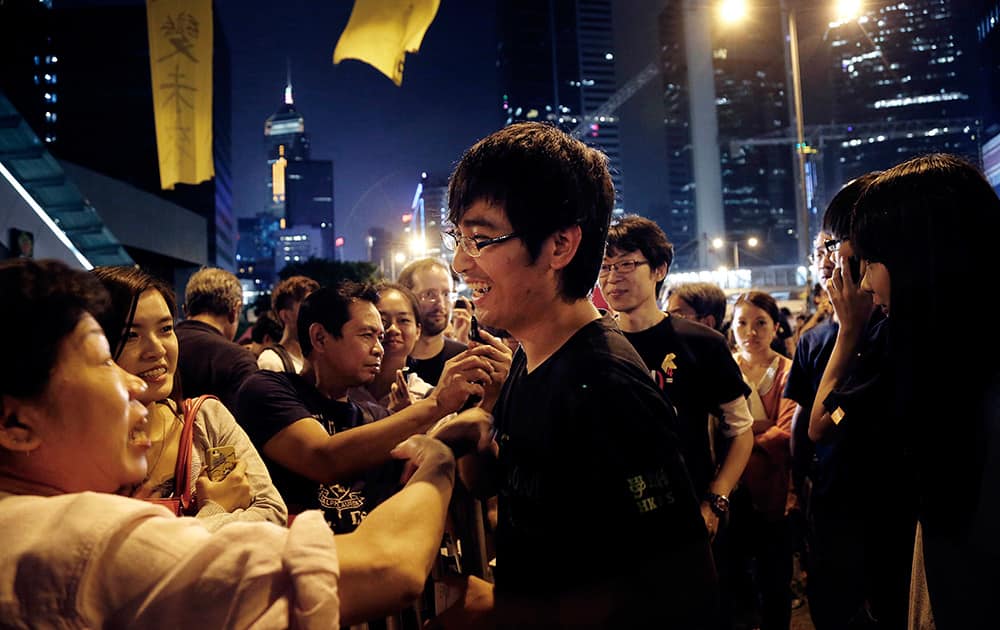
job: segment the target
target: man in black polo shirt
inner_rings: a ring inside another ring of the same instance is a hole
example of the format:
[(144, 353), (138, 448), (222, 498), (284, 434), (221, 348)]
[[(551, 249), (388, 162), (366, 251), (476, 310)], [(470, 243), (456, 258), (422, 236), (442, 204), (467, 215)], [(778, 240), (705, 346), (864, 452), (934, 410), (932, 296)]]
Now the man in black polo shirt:
[(229, 410), (235, 413), (237, 391), (247, 377), (258, 370), (254, 355), (244, 347), (233, 342), (238, 326), (243, 302), (241, 285), (235, 275), (220, 268), (204, 268), (192, 275), (186, 287), (185, 296), (185, 320), (177, 324), (175, 329), (179, 347), (178, 365), (181, 387), (186, 398), (207, 394), (216, 395)]

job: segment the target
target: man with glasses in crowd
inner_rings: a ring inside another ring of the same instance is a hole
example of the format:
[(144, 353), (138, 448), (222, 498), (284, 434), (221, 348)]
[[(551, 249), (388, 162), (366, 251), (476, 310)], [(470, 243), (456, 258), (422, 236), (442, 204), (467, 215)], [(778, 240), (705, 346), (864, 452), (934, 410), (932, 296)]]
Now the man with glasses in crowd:
[[(601, 261), (615, 196), (605, 156), (553, 127), (538, 123), (517, 123), (491, 135), (469, 149), (452, 175), (449, 191), (449, 219), (455, 227), (443, 240), (456, 251), (453, 266), (470, 288), (482, 323), (508, 330), (521, 342), (495, 408), (495, 441), (477, 457), (462, 459), (463, 480), (487, 495), (499, 491), (495, 585), (469, 577), (459, 605), (439, 617), (441, 626), (472, 627), (712, 627), (717, 595), (708, 538), (672, 431), (672, 409), (654, 387), (639, 356), (618, 330), (611, 316), (602, 316), (589, 300)], [(433, 433), (450, 438), (473, 426), (452, 420)]]
[(752, 419), (746, 400), (749, 391), (722, 335), (710, 327), (679, 316), (681, 308), (665, 314), (657, 301), (673, 258), (673, 247), (660, 227), (651, 220), (636, 216), (626, 216), (610, 227), (606, 252), (599, 274), (599, 284), (606, 300), (618, 315), (618, 325), (642, 358), (656, 384), (677, 411), (676, 430), (680, 438), (682, 451), (700, 503), (701, 516), (713, 541), (724, 606), (729, 606), (727, 559), (724, 537), (715, 538), (729, 511), (730, 497), (746, 466), (753, 448)]
[(439, 258), (423, 258), (408, 263), (399, 274), (397, 282), (413, 291), (419, 301), (421, 328), (420, 336), (408, 360), (408, 366), (422, 379), (433, 386), (437, 384), (446, 361), (466, 349), (466, 345), (447, 337), (445, 331), (451, 319), (453, 301), (455, 297), (453, 276), (445, 263)]

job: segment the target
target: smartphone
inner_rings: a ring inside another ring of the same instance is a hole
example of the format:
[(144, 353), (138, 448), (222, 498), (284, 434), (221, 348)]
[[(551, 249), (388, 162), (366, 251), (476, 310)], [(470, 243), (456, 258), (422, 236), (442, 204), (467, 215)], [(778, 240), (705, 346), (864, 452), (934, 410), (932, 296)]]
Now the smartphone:
[(853, 256), (847, 258), (848, 270), (855, 284), (859, 284), (861, 280), (860, 263), (860, 258)]
[(468, 302), (467, 298), (463, 297), (459, 297), (455, 302), (453, 308), (458, 309), (470, 310), (469, 302)]
[(235, 467), (237, 461), (234, 446), (230, 445), (221, 446), (209, 448), (207, 454), (207, 466), (209, 479), (216, 482), (225, 479), (228, 475)]
[(478, 343), (483, 343), (483, 340), (480, 334), (480, 330), (477, 318), (473, 315), (471, 318), (470, 333), (469, 337), (471, 341), (474, 341)]

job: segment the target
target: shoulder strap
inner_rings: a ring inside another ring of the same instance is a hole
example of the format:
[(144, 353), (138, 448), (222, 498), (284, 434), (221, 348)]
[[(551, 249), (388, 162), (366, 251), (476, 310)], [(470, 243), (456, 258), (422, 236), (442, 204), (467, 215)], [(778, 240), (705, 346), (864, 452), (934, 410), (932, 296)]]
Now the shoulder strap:
[(191, 502), (190, 463), (193, 439), (193, 429), (196, 416), (203, 402), (210, 398), (218, 400), (217, 396), (209, 395), (203, 395), (193, 399), (186, 399), (183, 404), (184, 424), (179, 444), (177, 461), (175, 469), (175, 490), (179, 489), (179, 496), (182, 510), (186, 512), (190, 508)]
[(264, 348), (269, 349), (275, 352), (279, 357), (282, 362), (285, 373), (297, 373), (290, 353), (279, 343), (274, 344), (270, 344)]

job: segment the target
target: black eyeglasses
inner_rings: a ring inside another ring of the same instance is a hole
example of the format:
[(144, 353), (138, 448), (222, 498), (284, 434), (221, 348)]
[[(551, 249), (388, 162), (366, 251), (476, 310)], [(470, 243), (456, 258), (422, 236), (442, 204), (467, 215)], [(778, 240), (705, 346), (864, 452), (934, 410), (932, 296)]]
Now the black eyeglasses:
[(613, 271), (617, 271), (621, 274), (629, 274), (635, 271), (638, 265), (648, 264), (648, 261), (638, 260), (629, 260), (617, 263), (607, 264), (602, 264), (600, 267), (599, 276), (604, 277), (608, 275)]
[(442, 242), (445, 248), (454, 252), (459, 245), (469, 257), (480, 257), (482, 249), (491, 245), (500, 243), (512, 238), (516, 238), (519, 236), (514, 232), (493, 238), (483, 239), (477, 240), (476, 236), (464, 236), (453, 230), (442, 232)]

